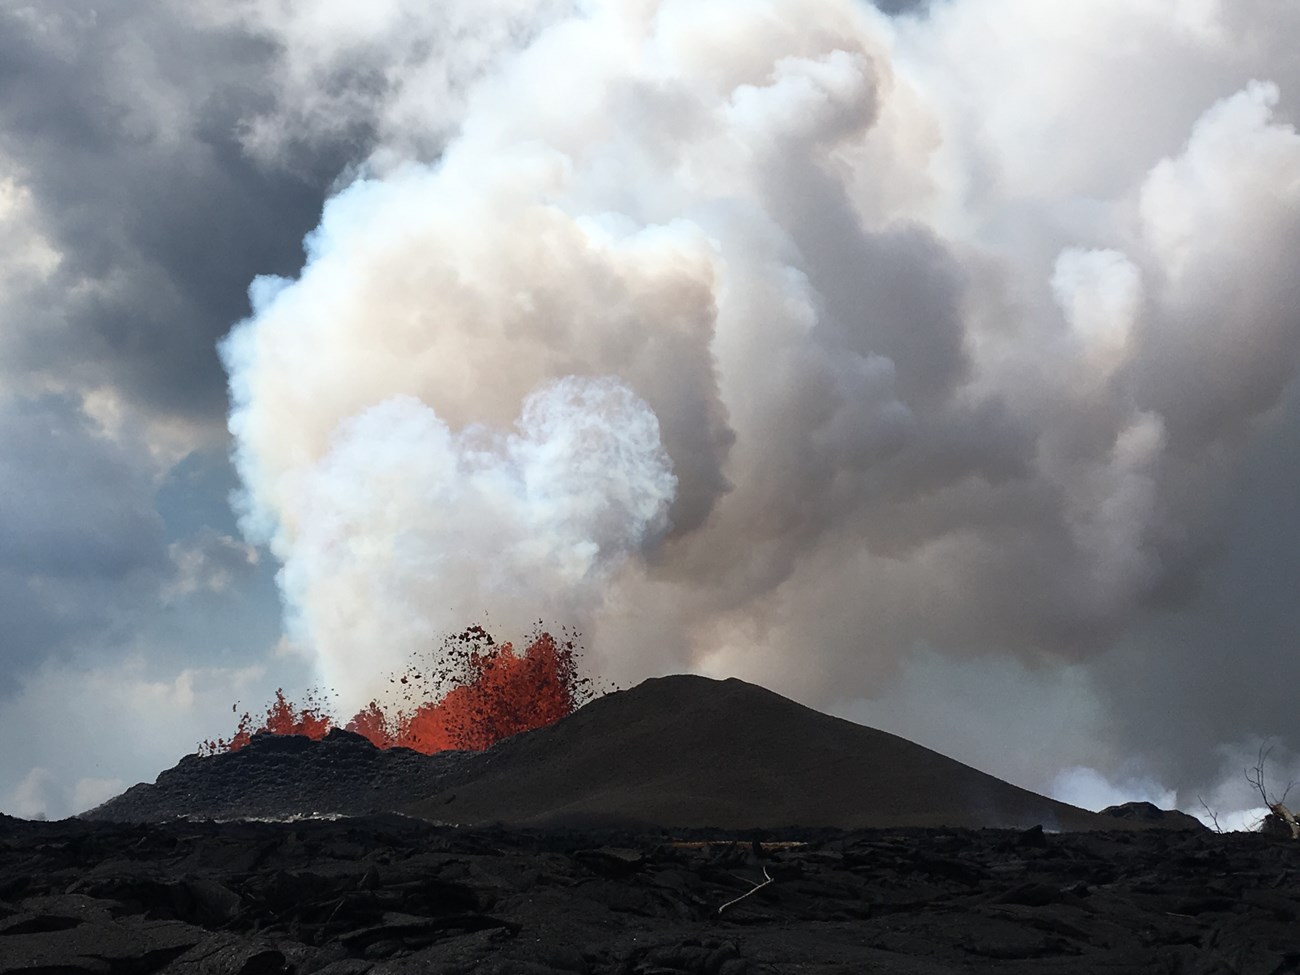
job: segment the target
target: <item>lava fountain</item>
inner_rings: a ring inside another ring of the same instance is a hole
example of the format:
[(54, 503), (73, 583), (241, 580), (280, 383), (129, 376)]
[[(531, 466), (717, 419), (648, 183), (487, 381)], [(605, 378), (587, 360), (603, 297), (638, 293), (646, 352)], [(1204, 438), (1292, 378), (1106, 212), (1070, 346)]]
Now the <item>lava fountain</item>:
[[(551, 724), (568, 715), (596, 695), (592, 679), (580, 675), (577, 663), (580, 650), (576, 639), (567, 635), (560, 640), (539, 628), (522, 651), (509, 642), (498, 643), (483, 626), (474, 626), (445, 639), (438, 667), (409, 666), (405, 673), (390, 680), (400, 692), (400, 703), (386, 707), (375, 699), (341, 726), (363, 736), (380, 748), (408, 748), (427, 754), (447, 750), (483, 751), (504, 738)], [(240, 750), (257, 734), (300, 735), (319, 740), (338, 724), (317, 692), (309, 693), (302, 708), (286, 698), (280, 688), (259, 726), (246, 711), (231, 738), (206, 740), (198, 746), (201, 756)]]

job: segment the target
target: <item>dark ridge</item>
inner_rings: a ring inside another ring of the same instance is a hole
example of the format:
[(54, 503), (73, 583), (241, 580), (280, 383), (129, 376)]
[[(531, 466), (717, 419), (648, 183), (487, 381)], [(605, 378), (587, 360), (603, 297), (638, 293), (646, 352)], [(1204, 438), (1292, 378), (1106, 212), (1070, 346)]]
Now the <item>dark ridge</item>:
[(630, 690), (604, 696), (558, 724), (503, 742), (486, 754), (474, 775), (405, 808), (410, 814), (468, 825), (494, 822), (541, 826), (656, 825), (670, 827), (770, 828), (798, 826), (847, 829), (884, 826), (1019, 827), (1042, 824), (1053, 830), (1115, 829), (1144, 824), (1105, 817), (1023, 790), (902, 738), (814, 711), (758, 686), (735, 679), (720, 681), (694, 676), (672, 676), (647, 681)]
[(1107, 807), (1101, 810), (1099, 815), (1125, 821), (1142, 823), (1158, 828), (1182, 830), (1203, 830), (1207, 828), (1199, 819), (1181, 811), (1161, 809), (1152, 803), (1144, 801), (1134, 801)]
[(159, 822), (183, 818), (198, 819), (279, 818), (317, 815), (362, 816), (390, 812), (417, 797), (439, 790), (445, 783), (459, 780), (459, 774), (473, 756), (462, 751), (425, 755), (406, 749), (381, 750), (359, 735), (335, 728), (319, 743), (300, 736), (255, 735), (250, 744), (239, 751), (206, 757), (187, 755), (173, 768), (161, 773), (154, 784), (139, 784), (78, 818), (93, 820), (132, 822)]
[(362, 816), (398, 812), (444, 823), (589, 828), (851, 829), (881, 827), (965, 827), (1020, 828), (1041, 824), (1050, 830), (1131, 829), (1172, 824), (1135, 809), (1099, 815), (1021, 789), (897, 736), (828, 716), (744, 681), (672, 675), (600, 698), (555, 725), (506, 740), (484, 753), (450, 752), (427, 756), (405, 749), (378, 750), (361, 736), (335, 729), (323, 741), (263, 734), (237, 752), (208, 757), (188, 756), (150, 785), (141, 784), (80, 817), (100, 821), (160, 822), (169, 820)]

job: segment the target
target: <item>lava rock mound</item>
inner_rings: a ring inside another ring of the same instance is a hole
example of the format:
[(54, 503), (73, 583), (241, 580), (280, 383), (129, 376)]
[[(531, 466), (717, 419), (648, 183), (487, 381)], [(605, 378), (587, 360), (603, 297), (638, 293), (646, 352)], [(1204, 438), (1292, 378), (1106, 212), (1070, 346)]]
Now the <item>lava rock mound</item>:
[(437, 822), (478, 826), (495, 823), (548, 828), (825, 828), (922, 827), (1023, 828), (1040, 824), (1051, 830), (1140, 829), (1188, 823), (1156, 816), (1101, 816), (1019, 788), (902, 738), (820, 713), (744, 681), (677, 676), (649, 680), (630, 690), (608, 694), (553, 725), (509, 738), (483, 753), (453, 752), (424, 755), (405, 749), (378, 750), (362, 736), (335, 730), (319, 743), (305, 738), (261, 735), (240, 751), (209, 757), (189, 756), (150, 785), (140, 785), (84, 815), (93, 820), (160, 822), (179, 818), (214, 819), (358, 816), (397, 812)]
[(245, 748), (212, 756), (187, 755), (175, 767), (160, 774), (154, 784), (140, 784), (83, 815), (81, 819), (129, 822), (159, 822), (177, 819), (282, 819), (317, 816), (365, 816), (392, 811), (411, 802), (414, 797), (428, 795), (460, 780), (476, 757), (468, 752), (448, 752), (426, 755), (404, 748), (380, 750), (362, 736), (335, 728), (320, 742), (300, 736), (257, 734)]
[(649, 680), (632, 689), (598, 699), (561, 723), (504, 741), (489, 752), (473, 776), (405, 809), (412, 814), (464, 824), (506, 823), (545, 826), (602, 825), (735, 828), (826, 827), (844, 829), (887, 826), (1020, 827), (1042, 824), (1057, 830), (1115, 829), (1117, 821), (1021, 789), (900, 737), (817, 712), (763, 688), (735, 679), (721, 681), (682, 675)]

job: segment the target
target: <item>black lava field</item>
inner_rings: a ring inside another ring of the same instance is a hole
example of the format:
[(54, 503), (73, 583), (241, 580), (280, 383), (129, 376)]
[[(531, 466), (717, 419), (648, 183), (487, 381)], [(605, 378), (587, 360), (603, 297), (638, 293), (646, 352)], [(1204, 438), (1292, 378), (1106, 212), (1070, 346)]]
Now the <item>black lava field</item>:
[(48, 824), (0, 817), (0, 975), (142, 975), (475, 973), (479, 975), (753, 975), (763, 973), (951, 975), (982, 972), (1231, 975), (1300, 973), (1300, 843), (1258, 834), (1215, 834), (1188, 817), (1134, 804), (1097, 815), (1036, 796), (891, 735), (827, 717), (743, 682), (674, 677), (601, 698), (555, 725), (506, 740), (484, 753), (380, 751), (358, 736), (336, 731), (322, 741), (261, 736), (235, 754), (191, 758), (80, 818)]

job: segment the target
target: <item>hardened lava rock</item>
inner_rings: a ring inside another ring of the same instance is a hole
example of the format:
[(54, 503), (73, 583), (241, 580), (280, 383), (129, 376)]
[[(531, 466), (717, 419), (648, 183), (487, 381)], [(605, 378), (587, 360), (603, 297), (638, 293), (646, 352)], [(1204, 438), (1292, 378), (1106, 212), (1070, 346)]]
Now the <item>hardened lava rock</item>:
[(1058, 834), (1042, 831), (927, 829), (630, 832), (454, 828), (399, 816), (291, 822), (33, 823), (0, 817), (0, 974), (380, 975), (433, 972), (451, 975), (770, 975), (789, 972), (949, 975), (997, 972), (1146, 975), (1153, 972), (1275, 975), (1300, 970), (1300, 844), (1249, 834), (1159, 830)]
[(209, 756), (188, 755), (173, 768), (160, 774), (154, 784), (140, 784), (80, 817), (100, 821), (157, 822), (181, 818), (227, 820), (245, 818), (281, 819), (316, 816), (363, 816), (392, 811), (420, 796), (433, 794), (460, 780), (476, 757), (471, 753), (448, 752), (426, 755), (402, 748), (380, 750), (362, 736), (337, 729), (318, 742), (299, 736), (255, 735), (249, 745), (237, 751)]

